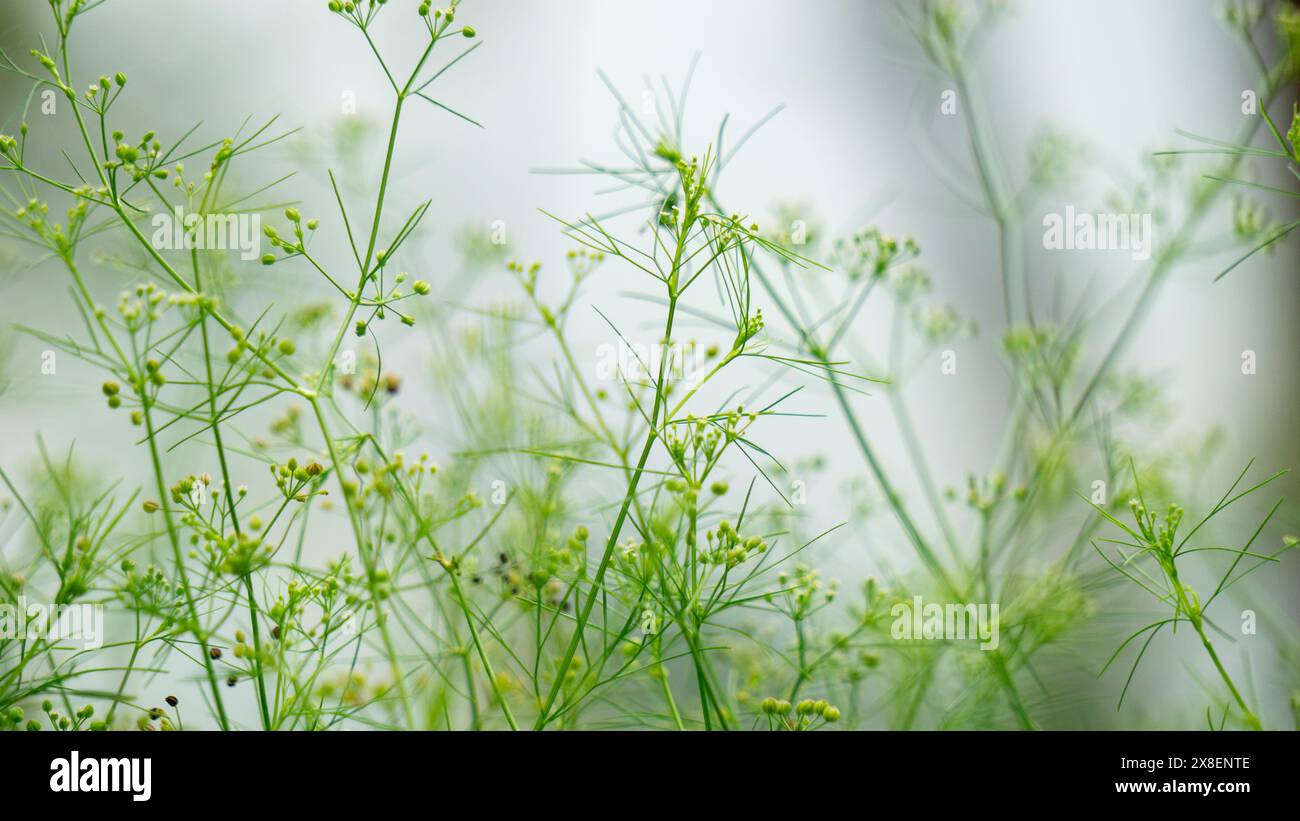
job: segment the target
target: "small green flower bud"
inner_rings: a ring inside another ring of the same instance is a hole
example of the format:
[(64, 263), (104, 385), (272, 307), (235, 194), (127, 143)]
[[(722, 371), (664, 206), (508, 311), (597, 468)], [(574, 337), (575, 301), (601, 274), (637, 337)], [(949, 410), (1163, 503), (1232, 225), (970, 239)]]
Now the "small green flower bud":
[(151, 500), (147, 500), (141, 505), (145, 513), (150, 514), (157, 512), (160, 508), (160, 505), (156, 502)]
[(117, 72), (114, 78), (116, 83), (118, 87), (123, 87), (127, 84), (127, 79), (125, 74), (121, 72)]
[(466, 38), (472, 38), (476, 36), (476, 30), (471, 26), (464, 26), (462, 31), (462, 35)]
[(416, 280), (412, 286), (414, 292), (420, 295), (427, 295), (431, 289), (429, 283), (423, 280)]

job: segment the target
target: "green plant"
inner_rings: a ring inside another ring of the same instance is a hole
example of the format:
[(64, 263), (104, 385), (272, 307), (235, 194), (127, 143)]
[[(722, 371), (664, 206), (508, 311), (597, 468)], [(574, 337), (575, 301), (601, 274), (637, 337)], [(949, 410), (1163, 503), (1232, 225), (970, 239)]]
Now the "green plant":
[[(37, 333), (48, 342), (111, 372), (103, 387), (109, 409), (130, 408), (131, 423), (143, 429), (157, 496), (142, 503), (144, 512), (159, 517), (172, 554), (168, 573), (153, 567), (139, 580), (129, 559), (122, 564), (118, 590), (146, 615), (162, 619), (154, 633), (139, 630), (119, 697), (141, 649), (154, 641), (175, 649), (192, 640), (208, 681), (210, 703), (221, 728), (230, 727), (218, 668), (231, 667), (227, 685), (246, 677), (254, 681), (262, 728), (321, 722), (314, 688), (335, 655), (359, 644), (360, 636), (339, 643), (335, 623), (341, 599), (374, 613), (367, 629), (379, 633), (405, 721), (414, 724), (413, 706), (384, 605), (388, 575), (373, 552), (385, 535), (384, 517), (394, 504), (411, 513), (414, 531), (437, 547), (418, 494), (427, 467), (388, 455), (379, 441), (359, 432), (336, 437), (330, 417), (344, 417), (334, 395), (335, 360), (347, 332), (363, 336), (390, 313), (407, 326), (415, 322), (398, 304), (429, 291), (419, 279), (404, 291), (405, 274), (388, 272), (389, 262), (419, 226), (429, 203), (417, 207), (395, 233), (384, 226), (385, 206), (402, 110), (409, 101), (424, 100), (446, 109), (425, 92), (442, 71), (423, 76), (439, 41), (476, 35), (471, 27), (453, 23), (458, 2), (436, 11), (422, 5), (418, 15), (429, 36), (423, 53), (400, 84), (376, 49), (375, 56), (395, 95), (390, 133), (369, 231), (355, 235), (336, 185), (339, 210), (357, 268), (355, 285), (346, 289), (309, 250), (320, 220), (305, 219), (294, 205), (283, 209), (288, 235), (268, 225), (264, 235), (282, 255), (265, 254), (263, 265), (302, 259), (344, 296), (346, 306), (332, 342), (311, 371), (295, 360), (296, 344), (279, 329), (262, 326), (265, 310), (248, 326), (224, 305), (220, 278), (227, 256), (186, 235), (192, 248), (183, 261), (165, 256), (140, 227), (152, 201), (168, 213), (183, 205), (203, 224), (211, 217), (250, 215), (266, 209), (248, 202), (270, 186), (235, 197), (231, 169), (242, 157), (284, 139), (265, 136), (272, 124), (194, 149), (187, 145), (193, 130), (167, 146), (150, 130), (130, 139), (109, 120), (128, 79), (120, 72), (76, 92), (70, 43), (75, 26), (103, 2), (51, 2), (58, 38), (53, 47), (31, 52), (43, 73), (29, 72), (4, 54), (9, 71), (63, 96), (72, 107), (83, 158), (70, 161), (80, 184), (48, 177), (27, 163), (28, 126), (0, 142), (0, 152), (18, 181), (5, 217), (63, 263), (73, 280), (78, 307), (86, 323), (87, 343)], [(268, 460), (276, 486), (265, 525), (232, 472), (224, 433), (238, 414), (289, 396), (306, 403), (319, 430), (321, 458)], [(364, 572), (358, 580), (343, 561), (326, 574), (311, 573), (293, 561), (285, 566), (292, 581), (267, 604), (254, 584), (278, 556), (329, 480), (338, 485)], [(175, 290), (169, 293), (150, 280), (121, 295), (114, 313), (98, 304), (80, 271), (81, 243), (108, 230), (121, 230), (147, 257), (147, 270)], [(188, 476), (168, 484), (160, 440), (164, 432), (194, 426), (180, 441), (210, 432), (221, 476)], [(242, 630), (234, 641), (236, 663), (224, 660), (216, 638), (234, 603), (244, 608), (253, 643), (245, 646)], [(329, 10), (359, 32), (374, 51), (369, 31), (384, 4), (329, 3)], [(66, 223), (52, 222), (40, 187), (70, 197)], [(364, 458), (377, 459), (382, 494), (344, 474), (359, 475)], [(297, 667), (285, 664), (290, 629), (309, 645)], [(321, 624), (311, 630), (295, 621), (309, 602), (321, 610)], [(207, 154), (212, 159), (201, 177), (187, 178), (183, 162)], [(170, 399), (178, 381), (188, 397)], [(169, 179), (176, 192), (169, 194), (160, 186)], [(172, 584), (180, 601), (169, 600)]]
[[(1224, 171), (1207, 174), (1205, 178), (1217, 183), (1244, 187), (1292, 199), (1300, 198), (1300, 192), (1275, 187), (1236, 177), (1233, 173), (1242, 159), (1249, 157), (1281, 160), (1290, 176), (1300, 179), (1300, 107), (1293, 101), (1290, 127), (1284, 136), (1268, 111), (1268, 104), (1278, 87), (1296, 74), (1300, 51), (1300, 13), (1291, 5), (1278, 5), (1274, 17), (1283, 49), (1281, 58), (1271, 67), (1254, 37), (1254, 29), (1260, 24), (1260, 8), (1244, 4), (1231, 4), (1225, 8), (1226, 22), (1241, 39), (1267, 83), (1268, 93), (1258, 107), (1258, 115), (1266, 123), (1277, 148), (1253, 148), (1247, 138), (1226, 142), (1179, 131), (1185, 136), (1211, 147), (1204, 149), (1157, 152), (1158, 155), (1213, 154), (1229, 157)], [(1237, 236), (1253, 244), (1250, 249), (1225, 268), (1214, 279), (1218, 281), (1256, 254), (1288, 236), (1300, 224), (1297, 220), (1281, 226), (1270, 226), (1256, 207), (1239, 200), (1236, 209), (1234, 231)]]
[[(1036, 309), (1024, 250), (1028, 208), (1049, 188), (1068, 176), (1071, 162), (1087, 152), (1075, 140), (1048, 130), (1030, 147), (1030, 178), (1017, 187), (1004, 167), (972, 75), (973, 55), (1003, 12), (998, 4), (986, 4), (971, 16), (957, 3), (933, 2), (906, 13), (925, 55), (955, 86), (985, 209), (997, 228), (1006, 330), (1001, 340), (1012, 375), (1009, 418), (999, 459), (985, 476), (969, 475), (966, 502), (975, 515), (974, 538), (962, 545), (944, 499), (932, 470), (904, 392), (912, 361), (976, 330), (951, 309), (920, 304), (929, 279), (915, 267), (918, 243), (866, 228), (835, 241), (832, 262), (845, 279), (839, 291), (805, 273), (752, 260), (753, 277), (784, 323), (785, 338), (773, 337), (793, 357), (824, 369), (834, 400), (890, 514), (940, 593), (958, 601), (1001, 600), (1009, 635), (1004, 647), (956, 669), (974, 677), (950, 720), (998, 723), (983, 697), (996, 692), (1020, 727), (1038, 727), (1020, 680), (1034, 670), (1034, 659), (1084, 629), (1092, 608), (1083, 592), (1103, 576), (1082, 564), (1082, 551), (1097, 523), (1084, 521), (1074, 535), (1061, 535), (1059, 522), (1085, 475), (1100, 476), (1104, 486), (1123, 485), (1117, 465), (1133, 455), (1139, 445), (1118, 439), (1119, 420), (1150, 420), (1158, 410), (1139, 376), (1116, 373), (1123, 354), (1177, 263), (1184, 257), (1242, 154), (1232, 153), (1205, 180), (1187, 187), (1190, 205), (1175, 223), (1166, 214), (1161, 227), (1174, 235), (1150, 261), (1144, 281), (1117, 334), (1094, 364), (1080, 356), (1084, 341), (1093, 339), (1104, 307), (1091, 308), (1087, 292), (1063, 312)], [(604, 175), (651, 193), (651, 210), (674, 201), (664, 168), (655, 165), (656, 149), (680, 135), (692, 69), (676, 98), (662, 94), (654, 110), (673, 112), (674, 121), (647, 123), (605, 79), (621, 110), (620, 144), (626, 165), (585, 162), (579, 171)], [(835, 369), (845, 358), (889, 377), (886, 391), (929, 522), (905, 501), (899, 474), (886, 465)], [(893, 319), (883, 366), (855, 337), (870, 296), (884, 292), (893, 299)], [(913, 723), (948, 648), (918, 654), (919, 671), (905, 685), (911, 695), (895, 719), (905, 728)], [(1132, 195), (1151, 208), (1149, 189), (1179, 197), (1179, 181), (1160, 153), (1146, 161), (1151, 175)], [(1296, 67), (1293, 54), (1285, 49), (1274, 65), (1260, 65), (1264, 108), (1283, 92)], [(734, 150), (721, 153), (708, 196), (722, 211), (720, 176)], [(780, 110), (779, 106), (738, 139), (737, 149)], [(1246, 140), (1261, 124), (1253, 118), (1242, 130)], [(1060, 546), (1055, 554), (1043, 549), (1044, 538)], [(964, 714), (978, 703), (982, 716)], [(1245, 40), (1259, 53), (1248, 27)]]
[[(1163, 628), (1170, 625), (1175, 634), (1180, 621), (1190, 625), (1229, 692), (1244, 724), (1252, 730), (1263, 729), (1260, 720), (1226, 670), (1207, 632), (1207, 626), (1217, 629), (1207, 612), (1224, 591), (1266, 563), (1278, 561), (1278, 556), (1296, 546), (1295, 537), (1287, 537), (1280, 549), (1268, 555), (1250, 550), (1283, 501), (1279, 498), (1247, 541), (1239, 547), (1192, 547), (1188, 543), (1209, 521), (1235, 502), (1262, 488), (1283, 474), (1275, 474), (1239, 493), (1233, 495), (1249, 470), (1249, 464), (1209, 512), (1180, 539), (1178, 532), (1185, 510), (1172, 502), (1163, 517), (1148, 508), (1134, 469), (1133, 475), (1137, 496), (1128, 503), (1136, 525), (1129, 526), (1103, 509), (1094, 505), (1102, 516), (1124, 532), (1131, 540), (1106, 538), (1101, 540), (1116, 546), (1117, 556), (1112, 560), (1094, 540), (1093, 546), (1111, 568), (1149, 593), (1160, 602), (1173, 607), (1173, 615), (1144, 626), (1123, 641), (1102, 670), (1103, 674), (1130, 643), (1146, 634), (1145, 640), (1134, 661), (1119, 700), (1119, 707), (1146, 650)], [(1179, 573), (1180, 559), (1197, 552), (1226, 552), (1234, 556), (1210, 595), (1203, 601), (1196, 591)], [(1243, 560), (1253, 560), (1253, 564), (1239, 571)], [(1220, 730), (1229, 713), (1226, 707), (1219, 724)], [(1216, 726), (1208, 709), (1207, 717), (1211, 730)]]
[[(1187, 547), (1187, 540), (1230, 504), (1244, 473), (1192, 533), (1177, 537), (1180, 509), (1157, 521), (1143, 499), (1195, 496), (1181, 476), (1203, 476), (1213, 432), (1184, 446), (1152, 433), (1168, 423), (1159, 393), (1145, 374), (1121, 369), (1124, 353), (1175, 266), (1186, 258), (1244, 158), (1281, 153), (1231, 148), (1209, 174), (1181, 172), (1188, 158), (1145, 157), (1142, 178), (1111, 197), (1156, 215), (1173, 238), (1140, 268), (1130, 304), (1045, 300), (1025, 249), (1026, 225), (1043, 196), (1074, 179), (1088, 150), (1080, 137), (1045, 127), (1031, 143), (1023, 181), (1006, 168), (980, 95), (976, 51), (1001, 9), (929, 1), (903, 11), (924, 56), (957, 90), (978, 196), (998, 241), (1002, 321), (987, 344), (959, 308), (934, 298), (919, 240), (874, 226), (822, 226), (805, 203), (785, 202), (770, 220), (731, 208), (729, 164), (780, 108), (734, 138), (724, 117), (712, 141), (688, 139), (684, 119), (694, 63), (680, 89), (652, 88), (654, 120), (601, 75), (617, 106), (619, 162), (582, 165), (637, 200), (553, 222), (572, 245), (560, 265), (513, 261), (510, 249), (471, 226), (455, 237), (462, 269), (451, 275), (428, 249), (431, 200), (398, 206), (411, 108), (424, 102), (472, 127), (479, 123), (433, 96), (435, 85), (479, 45), (456, 0), (445, 8), (370, 0), (324, 4), (392, 93), (388, 117), (377, 127), (349, 119), (323, 142), (268, 122), (204, 142), (197, 127), (174, 138), (123, 121), (124, 72), (87, 81), (73, 73), (78, 40), (105, 0), (50, 0), (54, 37), (26, 58), (0, 57), (11, 81), (58, 95), (73, 115), (66, 135), (43, 123), (0, 138), (3, 236), (64, 274), (78, 324), (22, 332), (94, 369), (93, 390), (124, 440), (108, 442), (114, 482), (37, 441), (39, 464), (27, 477), (4, 465), (0, 606), (29, 600), (108, 609), (112, 640), (97, 648), (0, 634), (0, 727), (65, 729), (626, 728), (814, 730), (831, 727), (1042, 727), (1105, 722), (1089, 711), (1059, 711), (1074, 673), (1108, 667), (1132, 644), (1180, 623), (1194, 631), (1231, 697), (1215, 726), (1265, 724), (1218, 654), (1208, 607), (1247, 572), (1278, 557), (1251, 551), (1278, 506), (1241, 548)], [(911, 386), (935, 358), (960, 345), (989, 344), (1009, 371), (1008, 416), (995, 459), (957, 478), (939, 474)], [(777, 420), (826, 430), (865, 471), (845, 488), (851, 514), (820, 523), (798, 497), (825, 462), (803, 442), (768, 436)], [(986, 648), (955, 639), (901, 640), (893, 628), (918, 598), (1001, 605), (1000, 637)], [(1104, 665), (1086, 650), (1121, 575), (1137, 582), (1174, 613), (1132, 634)], [(299, 200), (278, 170), (263, 181), (250, 156), (287, 152), (327, 189), (327, 208)], [(1204, 605), (1189, 585), (1188, 554), (1227, 550), (1232, 562)], [(378, 33), (381, 19), (420, 20), (416, 56), (400, 71)], [(642, 326), (614, 320), (592, 285), (631, 275)], [(1284, 93), (1296, 67), (1285, 20), (1282, 59), (1260, 68), (1265, 106)], [(615, 353), (613, 369), (593, 377), (581, 323), (594, 312)], [(237, 233), (256, 217), (268, 252), (199, 241), (213, 225)], [(892, 465), (880, 443), (892, 432), (869, 421), (866, 402), (888, 409), (906, 464)], [(1294, 143), (1266, 116), (1249, 122), (1234, 145), (1248, 145), (1263, 118), (1294, 165)], [(1235, 242), (1257, 240), (1264, 223), (1242, 203)], [(829, 577), (843, 555), (871, 566), (849, 585)], [(1076, 496), (1093, 481), (1108, 488), (1087, 518)], [(418, 369), (392, 351), (411, 339), (424, 344)], [(160, 234), (154, 218), (179, 211), (195, 219)], [(1136, 526), (1121, 524), (1115, 499), (1136, 498)], [(1104, 519), (1123, 528), (1129, 540), (1100, 539)], [(1100, 335), (1109, 316), (1123, 319), (1114, 338)], [(450, 44), (472, 39), (435, 67)]]

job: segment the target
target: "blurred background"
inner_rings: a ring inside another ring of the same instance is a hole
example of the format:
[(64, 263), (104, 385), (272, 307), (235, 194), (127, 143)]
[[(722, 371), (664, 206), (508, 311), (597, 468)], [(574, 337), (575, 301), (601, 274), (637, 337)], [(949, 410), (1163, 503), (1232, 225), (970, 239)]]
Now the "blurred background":
[[(797, 4), (760, 1), (466, 0), (458, 18), (476, 27), (482, 46), (442, 76), (429, 93), (482, 127), (433, 106), (413, 106), (404, 117), (390, 195), (395, 215), (430, 197), (432, 207), (405, 266), (443, 298), (474, 306), (518, 296), (502, 265), (468, 265), (462, 249), (504, 233), (511, 258), (540, 261), (557, 275), (571, 243), (539, 209), (571, 218), (614, 211), (638, 200), (601, 178), (537, 172), (577, 167), (580, 160), (616, 164), (617, 102), (596, 73), (601, 69), (633, 108), (661, 105), (664, 81), (677, 91), (698, 58), (686, 104), (684, 147), (703, 154), (726, 116), (730, 143), (782, 104), (736, 156), (723, 177), (726, 203), (777, 232), (792, 218), (807, 225), (814, 240), (802, 253), (825, 260), (833, 241), (869, 225), (917, 239), (935, 303), (951, 305), (980, 332), (918, 353), (907, 396), (938, 486), (964, 492), (968, 475), (984, 475), (996, 460), (1009, 411), (997, 234), (981, 198), (963, 119), (940, 110), (949, 82), (927, 61), (911, 29), (908, 3), (819, 0)], [(1042, 251), (1038, 218), (1068, 206), (1100, 212), (1111, 193), (1136, 191), (1156, 150), (1196, 145), (1177, 131), (1230, 140), (1243, 125), (1242, 95), (1259, 82), (1249, 54), (1223, 26), (1219, 3), (1182, 0), (1011, 2), (976, 53), (971, 76), (1012, 181), (1032, 175), (1031, 149), (1044, 134), (1056, 135), (1058, 184), (1024, 209), (1029, 281), (1046, 283), (1037, 298), (1129, 306), (1146, 271), (1126, 254), (1064, 255)], [(362, 40), (314, 0), (114, 0), (85, 19), (79, 38), (81, 80), (123, 70), (131, 80), (115, 115), (136, 130), (176, 136), (197, 123), (204, 143), (277, 115), (276, 129), (301, 131), (243, 166), (251, 190), (296, 162), (302, 170), (274, 195), (337, 229), (325, 166), (360, 196), (380, 168), (392, 94)], [(1216, 284), (1213, 278), (1233, 259), (1231, 198), (1225, 198), (1200, 231), (1206, 248), (1177, 265), (1123, 362), (1158, 388), (1168, 413), (1150, 443), (1199, 451), (1212, 430), (1221, 433), (1200, 474), (1176, 477), (1204, 494), (1184, 506), (1210, 503), (1252, 457), (1264, 475), (1297, 465), (1297, 247), (1295, 241), (1256, 256)], [(95, 369), (62, 355), (55, 376), (40, 371), (44, 344), (14, 329), (19, 325), (75, 335), (81, 331), (59, 267), (0, 237), (5, 391), (0, 396), (0, 460), (18, 471), (35, 462), (38, 434), (53, 453), (74, 445), (89, 471), (131, 484), (148, 477), (121, 419), (103, 411)], [(807, 530), (814, 534), (880, 501), (827, 390), (790, 374), (772, 392), (807, 383), (790, 409), (826, 418), (772, 420), (761, 440), (807, 487)], [(1295, 562), (1259, 571), (1241, 603), (1277, 617), (1245, 642), (1258, 695), (1279, 715), (1294, 681), (1274, 642), (1293, 639), (1299, 612)], [(438, 355), (434, 335), (386, 330), (384, 356), (406, 376), (403, 400), (437, 459), (449, 460), (456, 443), (440, 433), (442, 405), (420, 376)], [(821, 548), (826, 573), (854, 583), (869, 573), (901, 572), (915, 563), (893, 520), (882, 514)], [(588, 283), (581, 298), (626, 331), (652, 342), (659, 313), (636, 295), (653, 291), (643, 274), (612, 262)], [(20, 118), (32, 123), (34, 166), (57, 169), (70, 137), (65, 110), (44, 118), (23, 81), (0, 75), (0, 132), (13, 133)], [(1156, 645), (1126, 714), (1174, 724), (1166, 688), (1189, 688), (1178, 654)], [(282, 310), (329, 297), (327, 288), (301, 266), (251, 267), (244, 286)], [(906, 498), (920, 497), (887, 401), (878, 393), (853, 401)], [(8, 0), (0, 43), (10, 55), (24, 55), (51, 26), (44, 0)], [(400, 9), (379, 25), (377, 38), (401, 68), (416, 60), (426, 37)], [(570, 328), (575, 350), (593, 370), (614, 334), (594, 310), (576, 310)], [(1114, 725), (1115, 678), (1079, 685), (1074, 723)], [(860, 348), (883, 362), (891, 314), (873, 302), (854, 325)], [(1094, 363), (1118, 329), (1124, 309), (1104, 311), (1080, 355)], [(88, 274), (106, 304), (132, 277), (107, 263)], [(1138, 623), (1126, 612), (1099, 628), (1098, 646), (1112, 646)], [(1289, 175), (1280, 164), (1250, 168), (1257, 182), (1286, 187)], [(346, 242), (322, 229), (320, 256), (346, 263)], [(1300, 508), (1288, 501), (1273, 522), (1278, 533), (1300, 529)], [(1258, 505), (1229, 513), (1225, 527), (1254, 528), (1261, 511)], [(1281, 197), (1258, 196), (1276, 223), (1297, 218)], [(171, 456), (186, 472), (204, 470), (202, 451), (181, 449)], [(519, 353), (544, 365), (554, 352), (538, 343)], [(956, 374), (941, 373), (941, 348), (956, 353)], [(1256, 354), (1256, 374), (1240, 370), (1247, 349)], [(1288, 476), (1277, 490), (1293, 498), (1298, 482)], [(715, 342), (703, 322), (685, 331)], [(1154, 208), (1178, 211), (1186, 202), (1154, 202)], [(1073, 535), (1086, 510), (1061, 525)], [(766, 311), (774, 336), (789, 333)], [(337, 160), (340, 142), (359, 150)]]

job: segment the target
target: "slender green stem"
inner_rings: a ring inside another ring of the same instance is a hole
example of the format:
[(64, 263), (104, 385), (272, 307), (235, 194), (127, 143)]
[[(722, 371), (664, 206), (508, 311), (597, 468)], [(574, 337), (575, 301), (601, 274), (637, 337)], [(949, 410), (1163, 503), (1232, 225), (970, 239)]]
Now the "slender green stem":
[(662, 637), (655, 637), (653, 648), (655, 666), (652, 671), (652, 675), (658, 679), (665, 701), (675, 725), (678, 730), (685, 730), (684, 725), (673, 695), (669, 679), (669, 672), (662, 662)]
[(449, 576), (454, 589), (458, 605), (464, 613), (471, 638), (481, 662), (484, 666), (484, 672), (487, 677), (509, 726), (513, 730), (518, 730), (519, 727), (506, 698), (500, 688), (490, 661), (480, 641), (478, 633), (470, 607), (466, 599), (459, 579), (454, 572), (449, 571)]
[(337, 479), (359, 554), (366, 571), (366, 582), (375, 610), (376, 621), (403, 709), (410, 727), (415, 726), (407, 685), (401, 670), (385, 614), (381, 607), (382, 598), (378, 586), (376, 558), (368, 546), (358, 517), (346, 488), (344, 476), (341, 469), (342, 463), (318, 398), (312, 396), (311, 406), (320, 429), (324, 437), (329, 457)]
[(201, 658), (212, 693), (220, 727), (225, 731), (230, 728), (205, 632), (200, 621), (197, 607), (189, 580), (177, 530), (173, 521), (169, 501), (170, 497), (163, 473), (152, 416), (152, 402), (148, 396), (147, 381), (141, 377), (140, 396), (154, 478), (160, 499), (160, 505), (190, 623), (190, 632), (195, 636), (201, 651)]
[[(665, 400), (664, 382), (667, 357), (676, 313), (677, 297), (674, 277), (670, 289), (670, 295), (656, 393), (645, 441), (626, 493), (607, 540), (600, 562), (591, 582), (591, 588), (575, 623), (573, 635), (557, 670), (550, 691), (534, 725), (535, 731), (544, 728), (549, 720), (549, 713), (558, 696), (582, 638), (596, 600), (602, 589), (603, 580), (612, 558), (617, 541), (633, 500), (653, 446), (659, 435), (658, 423)], [(676, 258), (680, 260), (684, 239), (680, 239)]]
[[(222, 437), (220, 421), (216, 400), (216, 385), (212, 368), (206, 309), (201, 309), (199, 321), (212, 430), (220, 468), (228, 514), (237, 537), (242, 534), (224, 444)], [(259, 610), (250, 574), (243, 574), (243, 581), (247, 599), (254, 646), (254, 671), (258, 697), (258, 702), (264, 730), (270, 730), (272, 726), (266, 689), (260, 632)], [(195, 279), (195, 290), (201, 294), (203, 290), (198, 253), (195, 249), (191, 255)], [(202, 299), (201, 304), (206, 305), (207, 301)]]
[(1221, 662), (1216, 651), (1204, 630), (1203, 626), (1199, 622), (1194, 625), (1201, 640), (1207, 652), (1234, 699), (1243, 713), (1243, 717), (1249, 727), (1254, 730), (1263, 730), (1262, 725), (1258, 717), (1247, 705), (1244, 699)]
[[(861, 425), (848, 400), (847, 393), (835, 374), (828, 372), (832, 390), (848, 424), (855, 441), (866, 459), (870, 470), (878, 483), (897, 519), (923, 562), (934, 577), (947, 591), (961, 598), (960, 589), (954, 582), (948, 572), (920, 533), (867, 439)], [(813, 354), (821, 361), (826, 362), (826, 357), (819, 352)]]

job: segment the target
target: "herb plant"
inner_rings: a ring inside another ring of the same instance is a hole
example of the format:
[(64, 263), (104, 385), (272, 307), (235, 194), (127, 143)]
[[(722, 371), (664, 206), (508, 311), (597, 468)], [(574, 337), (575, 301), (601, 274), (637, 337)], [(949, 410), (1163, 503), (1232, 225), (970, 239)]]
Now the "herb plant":
[[(0, 53), (6, 81), (57, 98), (72, 113), (67, 141), (23, 121), (0, 138), (0, 234), (23, 254), (58, 265), (70, 289), (67, 327), (18, 330), (94, 370), (103, 408), (123, 432), (114, 457), (147, 468), (147, 483), (97, 481), (73, 450), (53, 451), (38, 433), (35, 471), (0, 460), (0, 604), (102, 607), (109, 618), (102, 645), (0, 634), (0, 729), (607, 729), (1037, 728), (1112, 720), (1066, 713), (1058, 683), (1096, 677), (1138, 647), (1116, 701), (1121, 710), (1147, 648), (1164, 629), (1191, 631), (1215, 679), (1203, 683), (1210, 727), (1259, 729), (1276, 722), (1223, 653), (1228, 617), (1209, 609), (1255, 569), (1275, 565), (1296, 540), (1265, 548), (1280, 500), (1245, 538), (1218, 527), (1221, 512), (1285, 475), (1282, 470), (1240, 492), (1250, 466), (1196, 525), (1179, 533), (1195, 459), (1152, 443), (1157, 400), (1142, 373), (1123, 371), (1125, 354), (1176, 266), (1187, 258), (1230, 187), (1294, 199), (1296, 193), (1247, 179), (1246, 159), (1278, 161), (1295, 177), (1297, 123), (1284, 135), (1267, 108), (1295, 91), (1299, 23), (1287, 6), (1271, 22), (1237, 5), (1226, 20), (1259, 61), (1261, 110), (1230, 143), (1203, 139), (1217, 164), (1184, 175), (1185, 150), (1146, 156), (1147, 178), (1113, 197), (1158, 214), (1165, 241), (1141, 270), (1113, 335), (1101, 320), (1116, 310), (1090, 292), (1048, 305), (1025, 247), (1037, 208), (1080, 146), (1048, 129), (1029, 147), (1026, 179), (1015, 181), (981, 103), (976, 51), (1002, 9), (928, 0), (900, 10), (923, 60), (957, 93), (977, 197), (999, 251), (1000, 350), (1009, 374), (1005, 430), (975, 432), (1001, 444), (996, 461), (968, 474), (961, 490), (940, 482), (908, 386), (948, 346), (983, 342), (977, 322), (933, 298), (920, 240), (871, 225), (824, 232), (803, 206), (784, 205), (769, 219), (730, 200), (727, 167), (779, 108), (736, 137), (723, 117), (711, 141), (695, 143), (685, 125), (694, 62), (680, 88), (652, 87), (653, 117), (601, 73), (617, 116), (617, 159), (557, 171), (597, 176), (631, 199), (547, 219), (572, 245), (561, 261), (521, 261), (472, 232), (461, 241), (466, 277), (508, 277), (512, 291), (482, 301), (452, 277), (423, 272), (431, 199), (403, 203), (395, 159), (418, 149), (404, 114), (427, 103), (452, 128), (484, 127), (441, 95), (479, 43), (461, 2), (331, 1), (320, 11), (355, 33), (355, 49), (392, 92), (374, 180), (363, 177), (366, 134), (342, 128), (332, 159), (304, 151), (305, 173), (329, 183), (329, 202), (305, 203), (287, 192), (292, 174), (260, 175), (303, 136), (272, 119), (205, 143), (199, 126), (174, 136), (122, 122), (127, 74), (78, 75), (78, 43), (109, 0), (48, 0), (54, 36), (23, 57)], [(816, 458), (766, 435), (776, 418), (830, 426), (861, 467), (860, 507), (824, 529), (802, 512), (789, 479)], [(1000, 604), (997, 642), (899, 640), (896, 613), (924, 597), (960, 605)], [(588, 298), (593, 281), (633, 276), (651, 332), (621, 324)], [(591, 310), (628, 355), (608, 378), (593, 378), (575, 328)], [(1231, 247), (1253, 254), (1290, 234), (1238, 200)], [(1157, 600), (1163, 618), (1115, 633), (1100, 611), (1121, 609), (1126, 579)], [(865, 526), (889, 535), (847, 593), (827, 572), (831, 551), (863, 553)], [(419, 26), (420, 52), (399, 62), (376, 23), (398, 15)], [(889, 464), (864, 404), (888, 407), (907, 463)], [(385, 352), (405, 339), (427, 342), (426, 371), (402, 375)], [(256, 217), (264, 254), (199, 241), (216, 228), (234, 238)], [(295, 300), (277, 300), (253, 279), (267, 270), (292, 274)], [(887, 317), (884, 349), (869, 341), (871, 311)], [(411, 395), (437, 403), (432, 422), (406, 410)], [(1278, 148), (1248, 147), (1266, 127)], [(158, 215), (190, 216), (160, 234)]]

